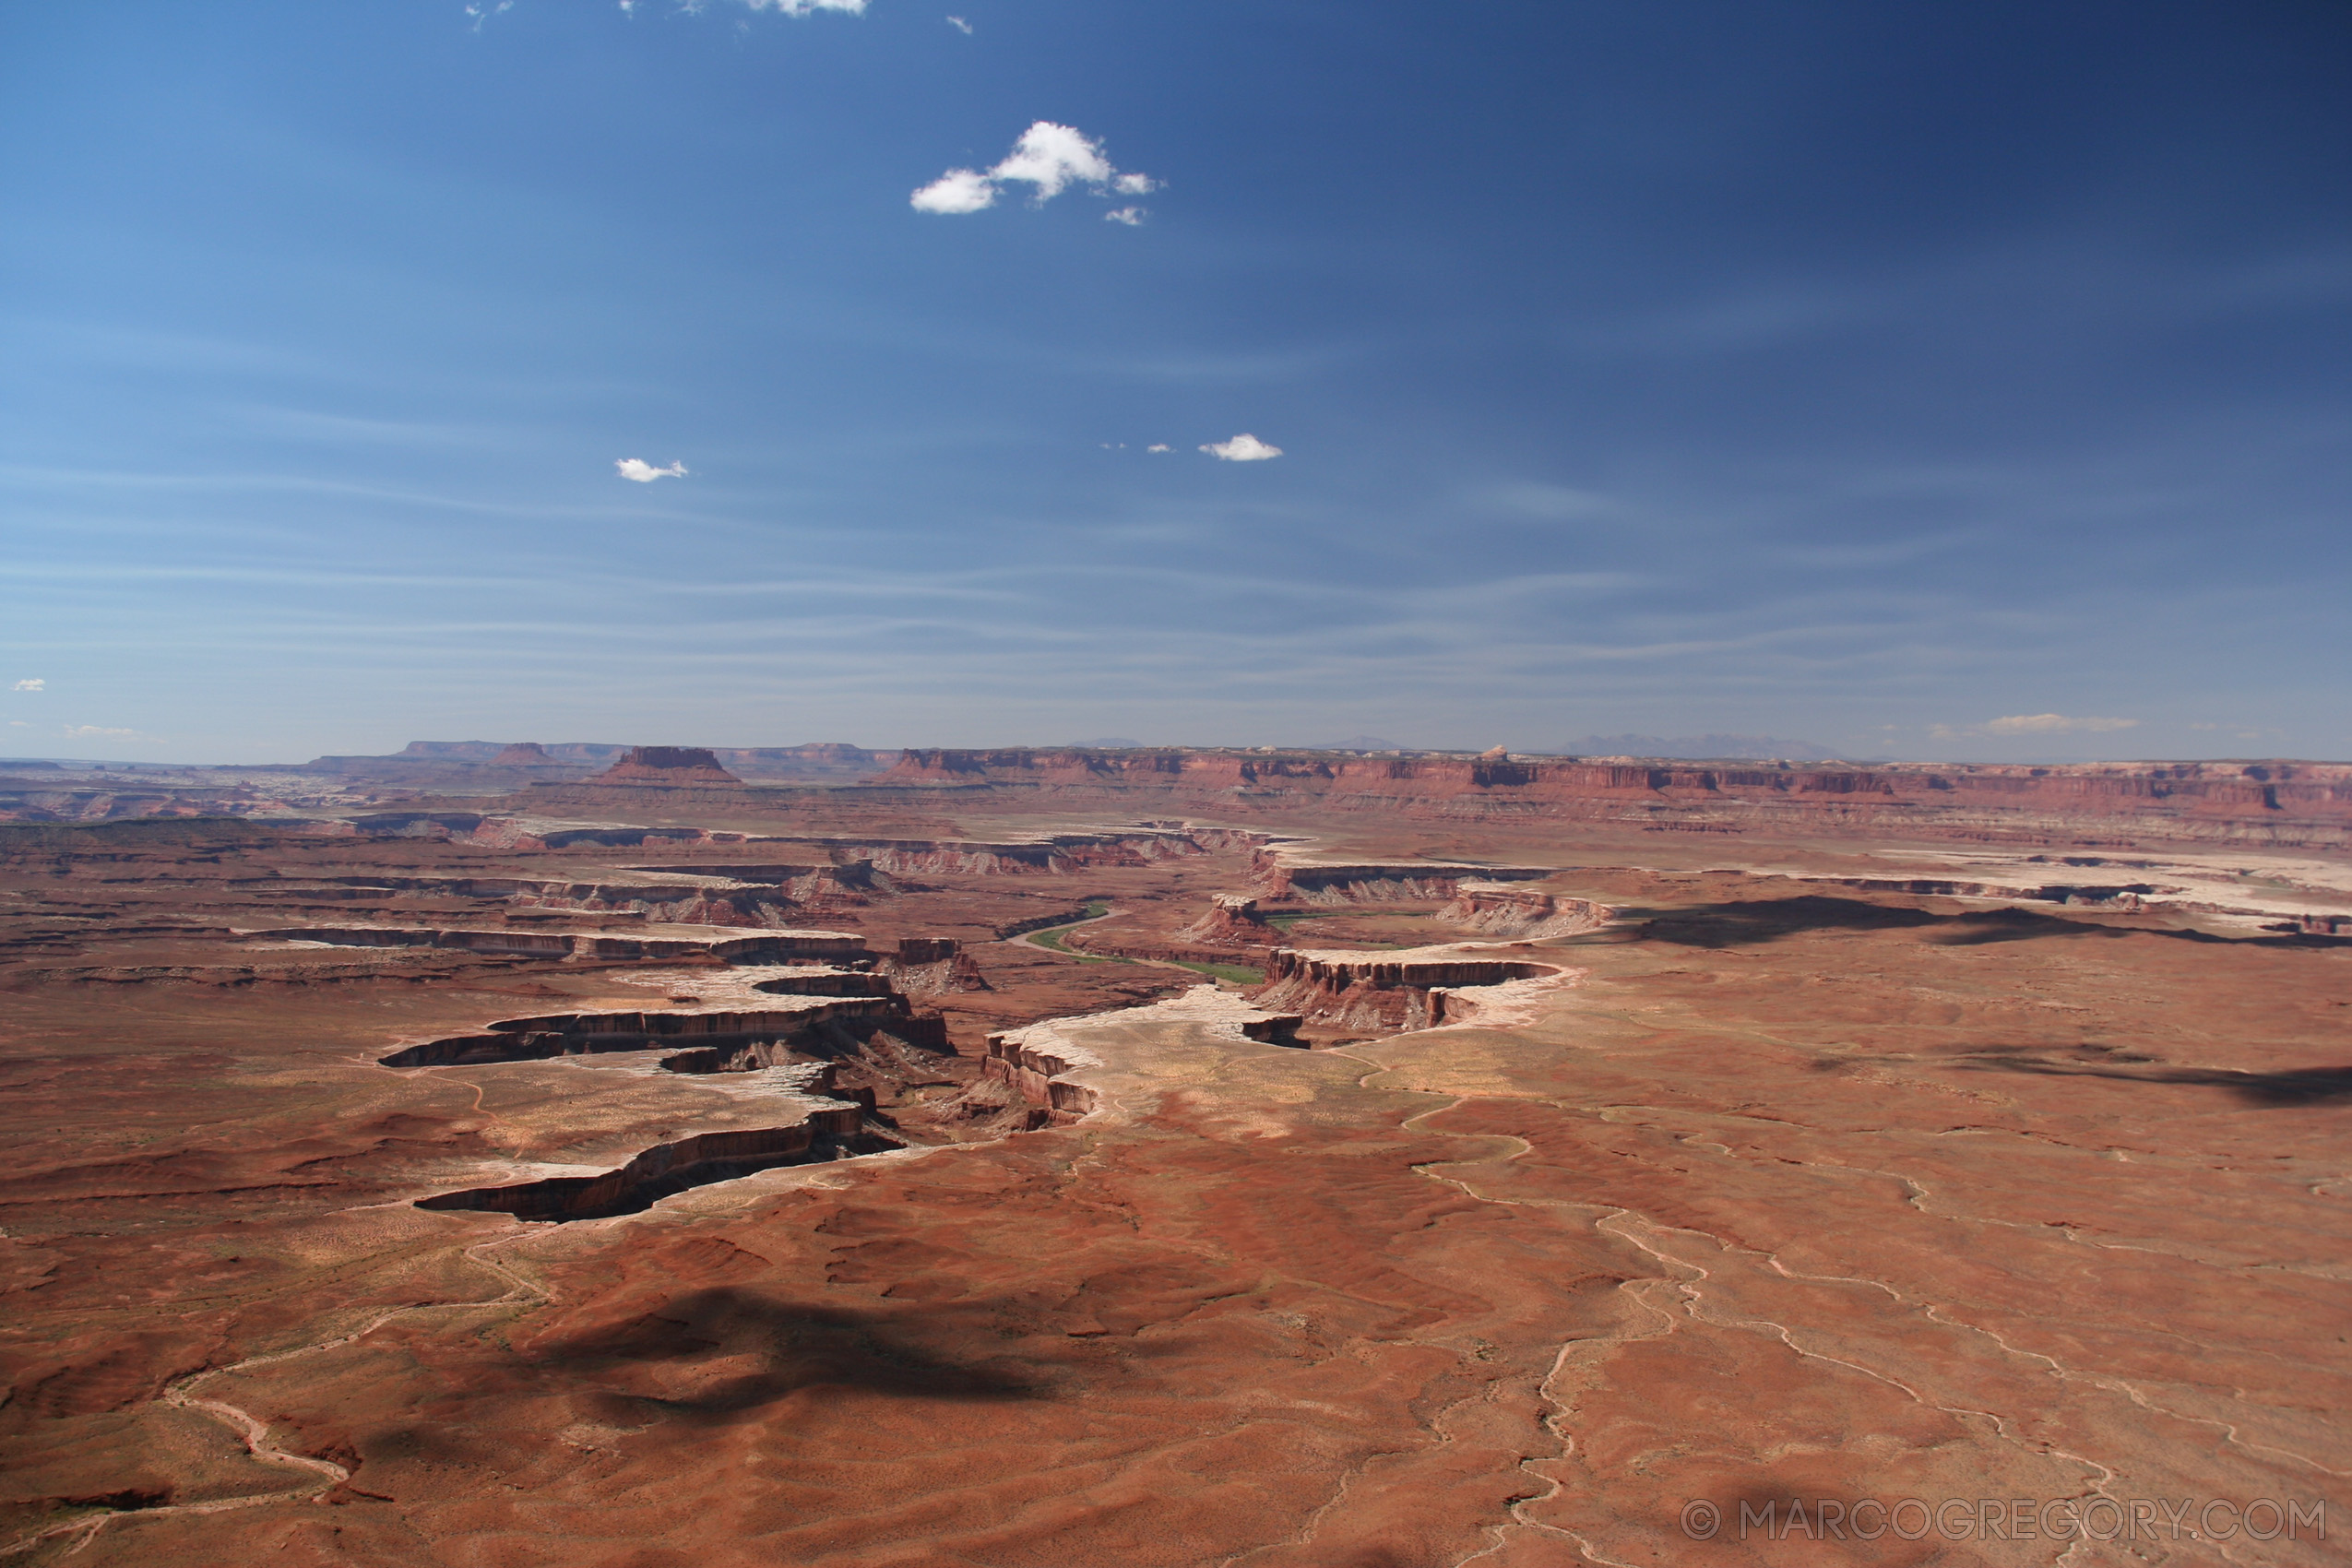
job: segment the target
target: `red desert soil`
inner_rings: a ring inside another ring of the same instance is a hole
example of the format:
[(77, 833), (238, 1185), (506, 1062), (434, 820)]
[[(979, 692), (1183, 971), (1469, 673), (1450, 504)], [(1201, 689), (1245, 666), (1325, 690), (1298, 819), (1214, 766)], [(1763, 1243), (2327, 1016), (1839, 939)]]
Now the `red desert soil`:
[[(2277, 806), (2202, 787), (2177, 811), (2130, 777), (2096, 795), (1977, 793), (1938, 816), (1792, 806), (1723, 824), (1733, 808), (1655, 788), (1637, 818), (1449, 777), (1385, 797), (1102, 769), (917, 753), (873, 790), (727, 786), (692, 758), (683, 783), (571, 784), (412, 807), (399, 822), (173, 820), (0, 826), (0, 1068), (11, 1175), (1, 1195), (0, 1548), (19, 1563), (254, 1563), (1379, 1568), (1562, 1563), (2332, 1563), (2352, 1526), (2350, 1388), (2351, 861), (2329, 782)], [(1954, 1503), (1964, 1536), (1820, 1527), (1904, 1499)], [(2331, 1511), (2330, 1527), (2199, 1539), (2253, 1499)], [(2119, 1539), (2049, 1538), (2073, 1515)]]

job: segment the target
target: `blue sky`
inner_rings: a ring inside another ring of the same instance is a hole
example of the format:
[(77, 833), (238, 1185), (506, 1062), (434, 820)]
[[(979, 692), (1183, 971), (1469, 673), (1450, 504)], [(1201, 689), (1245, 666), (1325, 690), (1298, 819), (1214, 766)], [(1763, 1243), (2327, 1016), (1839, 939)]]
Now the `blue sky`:
[[(14, 7), (0, 58), (0, 526), (6, 542), (0, 697), (6, 754), (241, 762), (391, 749), (415, 737), (727, 743), (1299, 742), (1370, 731), (1415, 744), (1549, 750), (1586, 732), (1769, 732), (1876, 756), (2352, 756), (2346, 506), (2352, 404), (2352, 10), (2337, 4), (1794, 4), (873, 0), (861, 10), (662, 0), (168, 5)], [(981, 210), (922, 210), (910, 198), (956, 169)], [(1281, 456), (1233, 462), (1201, 450), (1246, 433)], [(619, 460), (687, 470), (636, 483)]]

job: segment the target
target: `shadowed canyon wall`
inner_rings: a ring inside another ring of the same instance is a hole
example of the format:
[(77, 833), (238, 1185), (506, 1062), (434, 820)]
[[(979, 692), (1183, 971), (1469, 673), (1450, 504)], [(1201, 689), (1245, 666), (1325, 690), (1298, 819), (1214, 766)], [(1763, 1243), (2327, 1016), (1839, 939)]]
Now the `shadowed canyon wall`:
[(861, 1128), (861, 1110), (855, 1105), (810, 1111), (805, 1121), (788, 1126), (703, 1134), (653, 1146), (618, 1169), (592, 1177), (560, 1177), (501, 1187), (471, 1189), (418, 1201), (418, 1208), (505, 1213), (523, 1219), (566, 1220), (603, 1218), (643, 1211), (660, 1198), (689, 1189), (782, 1166), (828, 1160), (899, 1146)]

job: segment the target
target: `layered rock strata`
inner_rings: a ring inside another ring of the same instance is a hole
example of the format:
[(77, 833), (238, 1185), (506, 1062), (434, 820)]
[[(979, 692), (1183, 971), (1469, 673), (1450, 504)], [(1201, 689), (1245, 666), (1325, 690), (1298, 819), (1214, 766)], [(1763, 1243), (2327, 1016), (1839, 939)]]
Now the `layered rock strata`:
[(851, 932), (791, 929), (762, 930), (757, 935), (715, 936), (679, 934), (615, 935), (599, 932), (576, 933), (531, 931), (362, 926), (309, 927), (239, 930), (236, 935), (255, 940), (296, 941), (352, 947), (434, 947), (558, 958), (620, 960), (702, 956), (734, 962), (782, 962), (793, 959), (858, 959), (872, 956), (862, 937)]
[(1440, 900), (1455, 897), (1467, 879), (1490, 883), (1546, 878), (1555, 873), (1552, 868), (1455, 864), (1416, 861), (1397, 863), (1334, 863), (1294, 859), (1292, 851), (1277, 847), (1260, 848), (1253, 856), (1253, 871), (1265, 897), (1313, 904), (1387, 903)]
[(772, 1127), (706, 1133), (653, 1146), (618, 1168), (595, 1176), (560, 1176), (521, 1183), (454, 1192), (418, 1201), (416, 1207), (431, 1210), (504, 1213), (523, 1220), (564, 1221), (604, 1218), (642, 1211), (664, 1196), (780, 1167), (850, 1158), (905, 1146), (901, 1142), (871, 1123), (866, 1107), (821, 1097), (831, 1087), (829, 1069), (785, 1069), (801, 1118), (790, 1123)]
[(1256, 898), (1245, 895), (1221, 894), (1213, 896), (1209, 911), (1197, 921), (1177, 932), (1178, 938), (1212, 947), (1234, 945), (1270, 946), (1279, 944), (1280, 934), (1260, 913)]
[(2115, 836), (2288, 846), (2339, 846), (2352, 842), (2352, 765), (2298, 761), (2087, 764), (2066, 766), (1897, 764), (1860, 766), (1762, 764), (1748, 767), (1617, 762), (1487, 760), (1441, 756), (1365, 757), (1341, 754), (1165, 751), (908, 751), (877, 783), (919, 788), (1054, 791), (1070, 799), (1194, 799), (1221, 807), (1317, 806), (1420, 815), (1586, 820), (1672, 831), (1859, 831), (2037, 842), (2084, 839), (2103, 822)]
[(556, 817), (533, 813), (502, 814), (458, 810), (421, 809), (365, 812), (313, 825), (310, 830), (324, 836), (349, 835), (370, 838), (455, 839), (500, 849), (555, 849), (585, 846), (645, 847), (671, 843), (741, 843), (746, 835), (681, 826), (670, 827)]
[(551, 1059), (558, 1057), (666, 1049), (687, 1042), (745, 1047), (758, 1041), (790, 1043), (802, 1041), (827, 1026), (851, 1026), (850, 1034), (864, 1034), (884, 1027), (915, 1043), (944, 1048), (944, 1037), (936, 1020), (913, 1016), (905, 997), (886, 988), (764, 1009), (560, 1015), (498, 1021), (482, 1031), (414, 1044), (379, 1059), (382, 1066), (404, 1068)]
[(638, 873), (606, 882), (481, 876), (378, 876), (351, 879), (341, 897), (388, 897), (398, 893), (503, 901), (515, 909), (617, 915), (679, 924), (787, 927), (793, 910), (809, 907), (862, 906), (897, 890), (889, 878), (877, 876), (868, 861), (838, 865), (770, 865), (737, 868), (694, 868), (695, 882), (656, 881)]
[(1253, 1005), (1301, 1014), (1307, 1022), (1343, 1030), (1398, 1033), (1437, 1027), (1470, 1016), (1477, 1008), (1454, 996), (1459, 988), (1490, 987), (1561, 973), (1557, 966), (1511, 959), (1469, 956), (1455, 947), (1435, 947), (1394, 954), (1276, 949), (1267, 959), (1265, 983), (1247, 993)]
[(1112, 1012), (1054, 1019), (989, 1036), (981, 1066), (985, 1078), (1007, 1084), (1032, 1110), (1029, 1126), (1067, 1125), (1111, 1109), (1116, 1085), (1128, 1084), (1138, 1098), (1127, 1110), (1140, 1111), (1144, 1091), (1131, 1086), (1162, 1072), (1190, 1046), (1223, 1043), (1296, 1047), (1302, 1018), (1204, 985), (1155, 1004)]
[(741, 787), (742, 780), (721, 766), (710, 749), (640, 745), (632, 749), (610, 768), (583, 782), (597, 786), (650, 786), (668, 789), (686, 788)]
[(1455, 897), (1438, 912), (1441, 921), (1503, 937), (1530, 938), (1563, 935), (1596, 928), (1610, 918), (1610, 907), (1595, 901), (1497, 883), (1466, 881), (1458, 884)]
[(1071, 1123), (1093, 1112), (1099, 1103), (1096, 1088), (1063, 1076), (1080, 1068), (1101, 1066), (1100, 1059), (1064, 1038), (1049, 1024), (988, 1036), (982, 1064), (983, 1076), (1004, 1082), (1037, 1112), (1029, 1119), (1030, 1127)]
[(1055, 834), (1033, 840), (1003, 842), (919, 839), (812, 839), (837, 853), (855, 856), (885, 873), (1002, 874), (1063, 873), (1101, 866), (1137, 866), (1206, 852), (1190, 835), (1180, 831), (1144, 831), (1106, 834)]
[(993, 989), (970, 954), (960, 951), (956, 943), (948, 939), (901, 938), (895, 956), (880, 959), (874, 968), (897, 990), (909, 996), (932, 996), (952, 993), (985, 992)]

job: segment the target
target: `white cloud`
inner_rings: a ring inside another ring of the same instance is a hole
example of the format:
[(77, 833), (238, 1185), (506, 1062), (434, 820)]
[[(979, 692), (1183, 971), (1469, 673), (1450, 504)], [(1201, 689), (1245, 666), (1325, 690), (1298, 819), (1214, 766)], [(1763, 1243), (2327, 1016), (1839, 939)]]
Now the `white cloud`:
[(1105, 220), (1132, 227), (1141, 225), (1146, 215), (1145, 209), (1138, 207), (1130, 206), (1124, 208), (1113, 209), (1105, 214)]
[(2059, 732), (2109, 732), (2135, 727), (2139, 720), (2126, 718), (2071, 717), (2054, 713), (2009, 716), (1990, 720), (1984, 727), (1988, 733), (2003, 734)]
[(70, 739), (107, 738), (115, 739), (128, 739), (136, 737), (138, 733), (132, 728), (112, 728), (91, 725), (64, 726), (64, 734)]
[(1170, 445), (1162, 443), (1149, 445), (1146, 450), (1150, 453), (1171, 453), (1173, 449)]
[[(985, 172), (956, 168), (913, 193), (909, 203), (920, 211), (962, 215), (992, 206), (1004, 184), (1018, 181), (1035, 186), (1034, 201), (1042, 204), (1075, 184), (1087, 184), (1097, 194), (1141, 194), (1158, 187), (1150, 176), (1117, 172), (1099, 143), (1074, 127), (1039, 120), (1023, 132), (1010, 154)], [(1114, 220), (1131, 224), (1141, 221), (1142, 208), (1127, 208), (1124, 218), (1113, 213)]]
[[(772, 10), (788, 17), (803, 17), (821, 10), (861, 16), (866, 8), (867, 0), (742, 0), (754, 12)], [(517, 0), (469, 0), (464, 6), (465, 14), (473, 19), (475, 30), (479, 31), (484, 20), (512, 9)], [(679, 9), (691, 15), (705, 10), (706, 0), (679, 0)], [(632, 18), (639, 0), (617, 0), (620, 12)]]
[(19, 680), (14, 683), (13, 690), (20, 692), (42, 692), (45, 686), (45, 679), (38, 678)]
[(9, 721), (10, 727), (31, 727), (29, 721), (19, 720), (13, 720)]
[(1011, 154), (990, 172), (991, 178), (1000, 182), (1016, 180), (1036, 184), (1039, 201), (1053, 197), (1075, 180), (1098, 185), (1108, 184), (1116, 173), (1099, 144), (1073, 127), (1039, 120), (1022, 134)]
[(912, 194), (909, 204), (919, 210), (943, 214), (960, 214), (977, 211), (992, 206), (997, 198), (997, 189), (989, 177), (970, 169), (955, 169)]
[(1243, 432), (1225, 442), (1203, 445), (1198, 449), (1222, 460), (1242, 462), (1267, 460), (1283, 455), (1283, 449), (1263, 442), (1252, 434)]
[(615, 466), (620, 477), (638, 482), (648, 483), (664, 477), (686, 477), (688, 472), (682, 463), (675, 461), (666, 468), (655, 467), (639, 458), (631, 457), (615, 461)]
[(968, 37), (975, 31), (967, 19), (959, 16), (950, 15), (945, 18), (948, 23)]

